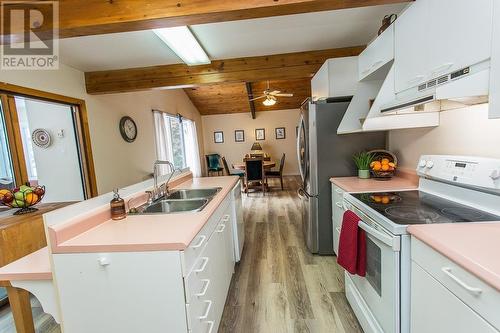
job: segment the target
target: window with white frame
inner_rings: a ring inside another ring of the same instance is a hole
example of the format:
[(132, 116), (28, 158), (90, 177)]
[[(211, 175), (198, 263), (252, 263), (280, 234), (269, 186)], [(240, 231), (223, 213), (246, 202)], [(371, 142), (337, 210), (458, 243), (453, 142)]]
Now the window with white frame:
[[(201, 169), (200, 165), (197, 135), (195, 122), (180, 116), (174, 116), (164, 112), (158, 111), (153, 111), (154, 116), (155, 128), (156, 150), (158, 159), (171, 161), (177, 168), (181, 169), (189, 167), (193, 175), (197, 177), (201, 175)], [(163, 168), (161, 173), (169, 171)]]

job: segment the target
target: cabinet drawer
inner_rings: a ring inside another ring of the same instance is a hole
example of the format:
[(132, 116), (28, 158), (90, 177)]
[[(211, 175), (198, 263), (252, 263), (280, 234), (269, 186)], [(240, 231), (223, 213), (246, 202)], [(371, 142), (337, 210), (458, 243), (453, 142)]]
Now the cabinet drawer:
[(379, 36), (360, 54), (358, 59), (359, 63), (358, 67), (359, 69), (359, 79), (360, 81), (364, 79), (384, 65), (394, 59), (394, 24), (392, 24)]
[(339, 242), (340, 234), (340, 230), (341, 230), (340, 226), (338, 226), (334, 228), (334, 251), (337, 256), (338, 254)]
[(200, 231), (195, 237), (188, 247), (188, 248), (181, 252), (183, 261), (183, 277), (187, 276), (192, 269), (197, 259), (200, 255), (204, 249), (209, 240), (210, 236), (219, 222), (223, 216), (230, 202), (230, 197), (228, 194), (225, 198), (219, 207)]
[(475, 311), (498, 330), (500, 327), (500, 317), (497, 312), (500, 307), (500, 293), (496, 290), (446, 257), (442, 255), (424, 243), (412, 236), (411, 243), (412, 260), (419, 265), (462, 301)]
[(480, 333), (499, 333), (493, 327), (434, 278), (417, 264), (412, 261), (411, 316), (411, 333), (418, 333), (436, 332), (445, 333), (467, 333), (471, 332)]
[(336, 185), (332, 184), (332, 196), (334, 204), (337, 202), (342, 202), (343, 200), (343, 195), (345, 191), (341, 188)]

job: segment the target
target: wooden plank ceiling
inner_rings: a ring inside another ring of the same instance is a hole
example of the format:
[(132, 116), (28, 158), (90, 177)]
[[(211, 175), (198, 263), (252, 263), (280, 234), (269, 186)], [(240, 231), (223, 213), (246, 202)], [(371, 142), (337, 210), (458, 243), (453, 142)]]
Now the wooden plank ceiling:
[[(250, 112), (250, 108), (245, 83), (237, 83), (210, 85), (184, 89), (187, 94), (202, 115), (222, 114), (233, 113), (241, 113)], [(271, 90), (279, 90), (284, 93), (293, 93), (294, 97), (277, 97), (277, 103), (273, 106), (264, 106), (262, 103), (263, 99), (254, 102), (256, 112), (299, 108), (302, 101), (311, 95), (310, 82), (310, 78), (304, 78), (293, 80), (273, 80), (269, 81)], [(266, 88), (267, 81), (260, 81), (252, 83), (252, 88), (254, 97), (260, 96)]]
[[(164, 27), (210, 23), (295, 14), (331, 10), (407, 2), (414, 0), (251, 0), (161, 0), (146, 0), (142, 1), (132, 0), (60, 0), (59, 5), (59, 34), (60, 38), (74, 37), (101, 34), (143, 30)], [(39, 37), (43, 38), (45, 28), (52, 29), (52, 27), (44, 24), (37, 31)], [(12, 39), (17, 41), (19, 36), (14, 35), (10, 36), (2, 36), (2, 42)], [(42, 5), (44, 1), (40, 1), (40, 6), (35, 6), (43, 13), (48, 7)], [(14, 8), (18, 4), (5, 4)]]
[[(212, 61), (210, 65), (190, 66), (181, 64), (85, 73), (87, 92), (91, 94), (102, 94), (156, 89), (179, 88), (189, 86), (185, 91), (202, 115), (229, 113), (250, 112), (255, 117), (254, 111), (260, 111), (290, 109), (298, 108), (303, 101), (310, 95), (310, 79), (327, 59), (338, 57), (355, 56), (362, 52), (364, 46), (343, 48), (243, 58)], [(266, 88), (269, 79), (271, 90), (279, 90), (285, 93), (293, 93), (294, 97), (279, 97), (275, 105), (267, 107), (262, 104), (262, 100), (254, 101), (254, 107), (249, 103), (247, 83), (250, 83), (254, 97), (260, 96)]]

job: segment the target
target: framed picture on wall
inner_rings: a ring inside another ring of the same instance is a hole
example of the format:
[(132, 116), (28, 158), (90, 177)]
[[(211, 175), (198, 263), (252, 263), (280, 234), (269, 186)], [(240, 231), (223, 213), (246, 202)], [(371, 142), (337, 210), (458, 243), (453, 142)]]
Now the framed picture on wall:
[(256, 140), (265, 140), (265, 129), (263, 128), (258, 128), (260, 129), (255, 129), (255, 136)]
[(222, 143), (224, 142), (224, 138), (223, 131), (214, 131), (214, 142), (217, 143)]
[(286, 137), (286, 132), (285, 127), (277, 127), (279, 128), (275, 128), (275, 132), (276, 138), (277, 140), (281, 139), (285, 139)]
[(234, 132), (235, 138), (235, 142), (243, 142), (245, 141), (244, 130), (235, 130), (235, 134)]

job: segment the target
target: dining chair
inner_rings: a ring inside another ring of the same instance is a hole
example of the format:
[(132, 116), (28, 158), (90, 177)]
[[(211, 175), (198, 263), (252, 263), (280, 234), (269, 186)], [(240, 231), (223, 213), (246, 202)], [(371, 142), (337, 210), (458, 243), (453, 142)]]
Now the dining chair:
[[(244, 178), (245, 188), (245, 192), (248, 196), (248, 190), (250, 187), (255, 188), (260, 188), (265, 196), (265, 176), (263, 158), (244, 158), (245, 168), (245, 174)], [(258, 183), (258, 185), (254, 184)]]
[(218, 176), (222, 171), (223, 173), (223, 169), (220, 163), (220, 155), (218, 154), (207, 154), (209, 155), (205, 155), (207, 167), (207, 172), (209, 177), (212, 173), (217, 173)]
[(285, 154), (283, 154), (280, 161), (279, 170), (277, 171), (271, 171), (273, 170), (267, 171), (265, 172), (266, 180), (270, 178), (279, 178), (280, 180), (281, 186), (281, 190), (284, 190), (283, 181), (283, 172), (285, 161)]
[(225, 171), (227, 175), (231, 175), (240, 177), (244, 177), (245, 172), (241, 170), (230, 170), (226, 159), (224, 156), (221, 158), (222, 160)]

